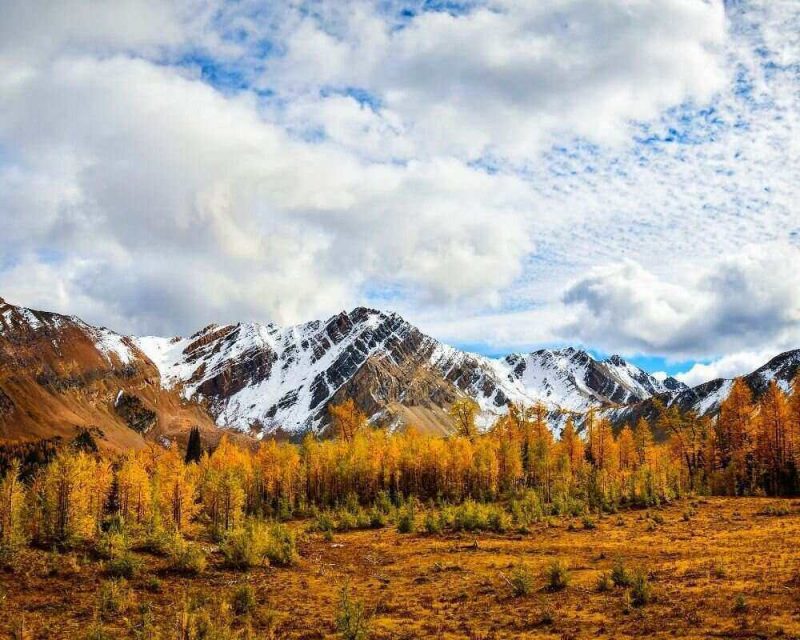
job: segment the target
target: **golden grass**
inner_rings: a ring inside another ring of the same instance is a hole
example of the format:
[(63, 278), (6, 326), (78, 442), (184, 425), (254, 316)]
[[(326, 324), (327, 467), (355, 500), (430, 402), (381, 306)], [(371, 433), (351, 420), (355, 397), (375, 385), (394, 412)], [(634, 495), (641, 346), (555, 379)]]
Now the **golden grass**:
[[(207, 543), (211, 564), (202, 576), (190, 577), (165, 572), (166, 559), (140, 553), (146, 568), (129, 582), (130, 602), (126, 612), (99, 621), (110, 637), (135, 637), (133, 627), (143, 604), (164, 638), (174, 638), (181, 610), (188, 601), (215, 609), (244, 584), (251, 585), (257, 605), (246, 617), (231, 617), (234, 632), (252, 631), (253, 637), (310, 638), (336, 637), (336, 618), (343, 584), (349, 582), (351, 599), (363, 602), (371, 619), (371, 638), (659, 638), (800, 637), (800, 509), (790, 500), (711, 498), (694, 503), (694, 514), (688, 500), (651, 513), (630, 511), (594, 519), (595, 529), (585, 529), (578, 520), (560, 519), (536, 527), (528, 534), (400, 534), (393, 528), (342, 533), (327, 542), (320, 533), (301, 536), (299, 561), (293, 567), (258, 569), (242, 572), (224, 569), (220, 555)], [(23, 622), (29, 638), (82, 638), (98, 620), (98, 594), (108, 577), (90, 553), (62, 556), (31, 549), (23, 551), (12, 572), (0, 573), (0, 633), (8, 635)], [(621, 560), (629, 570), (647, 570), (655, 599), (642, 607), (633, 606), (627, 589), (615, 587), (600, 592), (597, 579)], [(523, 563), (534, 574), (534, 588), (528, 595), (515, 595), (506, 577)], [(563, 590), (548, 590), (545, 571), (557, 559), (569, 566), (570, 584)], [(760, 515), (767, 504), (788, 506), (788, 516)], [(307, 523), (292, 524), (300, 533)]]

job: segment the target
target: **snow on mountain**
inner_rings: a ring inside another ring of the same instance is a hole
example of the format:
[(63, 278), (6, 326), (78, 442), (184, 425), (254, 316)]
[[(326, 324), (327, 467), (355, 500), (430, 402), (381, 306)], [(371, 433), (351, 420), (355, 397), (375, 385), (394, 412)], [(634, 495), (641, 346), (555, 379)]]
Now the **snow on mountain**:
[[(284, 328), (273, 325), (243, 324), (208, 327), (188, 338), (137, 338), (136, 345), (159, 367), (165, 387), (181, 386), (184, 398), (206, 401), (218, 424), (262, 431), (318, 429), (326, 420), (327, 404), (359, 375), (353, 393), (360, 393), (368, 411), (377, 415), (387, 403), (439, 407), (459, 395), (471, 396), (480, 404), (485, 422), (504, 410), (509, 402), (526, 403), (542, 402), (553, 410), (584, 411), (590, 407), (636, 402), (683, 385), (671, 379), (661, 382), (617, 356), (599, 362), (586, 352), (574, 349), (546, 350), (494, 359), (460, 351), (428, 337), (397, 315), (361, 308), (327, 319)], [(386, 378), (401, 375), (413, 382), (426, 378), (425, 390), (394, 391)], [(368, 362), (373, 380), (363, 373)]]

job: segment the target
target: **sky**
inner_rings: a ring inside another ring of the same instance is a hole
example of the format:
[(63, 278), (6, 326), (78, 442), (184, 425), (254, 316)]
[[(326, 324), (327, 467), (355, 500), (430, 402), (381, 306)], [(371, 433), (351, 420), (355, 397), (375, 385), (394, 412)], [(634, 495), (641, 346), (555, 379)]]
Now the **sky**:
[(620, 353), (652, 371), (667, 372), (690, 384), (749, 372), (779, 352), (800, 346), (800, 6), (795, 0), (553, 0), (547, 1), (332, 0), (269, 2), (249, 0), (0, 0), (0, 295), (14, 303), (76, 315), (130, 334), (185, 335), (213, 321), (302, 322), (361, 305), (397, 311), (426, 332), (451, 344), (494, 355), (544, 346), (581, 345), (599, 354)]

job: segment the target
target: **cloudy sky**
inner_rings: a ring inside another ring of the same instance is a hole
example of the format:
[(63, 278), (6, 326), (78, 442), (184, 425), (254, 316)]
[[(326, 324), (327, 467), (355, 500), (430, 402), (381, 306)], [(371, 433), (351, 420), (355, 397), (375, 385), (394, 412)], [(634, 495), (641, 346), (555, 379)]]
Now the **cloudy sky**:
[(652, 370), (680, 373), (688, 383), (748, 371), (783, 349), (800, 347), (800, 8), (795, 0), (660, 0), (318, 1), (192, 0), (0, 0), (0, 296), (19, 304), (78, 314), (91, 322), (136, 334), (186, 334), (212, 321), (260, 320), (288, 324), (319, 317), (361, 304), (396, 310), (437, 338), (488, 354), (546, 345), (581, 344), (600, 353), (620, 352)]

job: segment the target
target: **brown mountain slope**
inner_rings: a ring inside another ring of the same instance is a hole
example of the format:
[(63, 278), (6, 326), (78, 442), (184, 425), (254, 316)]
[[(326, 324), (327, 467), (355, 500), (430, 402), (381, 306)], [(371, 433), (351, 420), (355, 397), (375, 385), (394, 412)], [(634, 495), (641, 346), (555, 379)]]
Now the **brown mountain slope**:
[(13, 306), (0, 299), (0, 440), (11, 442), (29, 441), (58, 436), (70, 441), (82, 427), (91, 429), (100, 447), (113, 450), (138, 449), (161, 436), (183, 441), (192, 425), (200, 427), (206, 441), (217, 441), (220, 432), (201, 406), (183, 401), (176, 393), (162, 389), (158, 370), (129, 339), (102, 328), (91, 327), (77, 318)]

